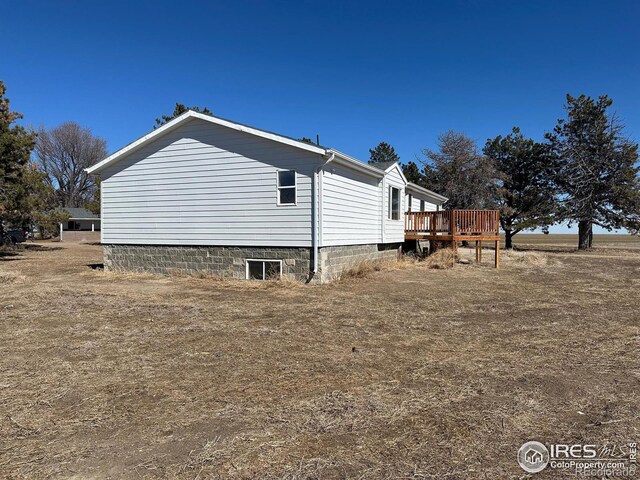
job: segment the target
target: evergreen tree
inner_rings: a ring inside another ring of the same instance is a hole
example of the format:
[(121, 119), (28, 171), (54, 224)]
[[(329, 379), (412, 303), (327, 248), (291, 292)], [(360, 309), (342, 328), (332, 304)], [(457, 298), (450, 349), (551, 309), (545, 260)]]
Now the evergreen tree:
[(370, 154), (370, 159), (368, 163), (371, 164), (386, 162), (399, 162), (400, 158), (395, 151), (395, 149), (389, 144), (385, 142), (380, 142), (375, 148), (369, 150)]
[(402, 170), (404, 174), (408, 181), (418, 185), (426, 188), (427, 181), (424, 173), (420, 169), (416, 163), (411, 161), (406, 164), (402, 164)]
[(556, 205), (556, 194), (552, 176), (553, 170), (546, 146), (524, 137), (519, 128), (514, 127), (511, 133), (504, 137), (500, 136), (488, 140), (483, 151), (492, 162), (497, 174), (497, 206), (500, 211), (500, 224), (505, 233), (505, 248), (512, 249), (512, 237), (523, 230), (528, 230), (540, 227), (546, 229), (552, 223)]
[(22, 216), (21, 223), (25, 225), (36, 226), (40, 233), (40, 238), (46, 238), (50, 235), (57, 235), (59, 230), (59, 224), (68, 220), (69, 213), (59, 208), (58, 197), (56, 190), (51, 184), (46, 174), (39, 169), (37, 165), (30, 163), (25, 167), (22, 179), (26, 194), (23, 199), (21, 211)]
[(9, 104), (9, 99), (5, 97), (6, 87), (0, 80), (0, 244), (4, 243), (4, 222), (20, 222), (21, 203), (26, 193), (22, 178), (32, 150), (34, 146), (34, 135), (15, 122), (23, 117), (20, 113), (11, 111)]
[(567, 94), (567, 118), (558, 120), (556, 127), (547, 136), (550, 148), (556, 162), (555, 179), (561, 198), (558, 220), (578, 223), (579, 231), (578, 249), (586, 249), (592, 246), (592, 225), (598, 225), (608, 230), (622, 228), (637, 231), (640, 227), (640, 185), (638, 159), (638, 145), (624, 135), (624, 127), (614, 114), (607, 113), (613, 101), (605, 95), (596, 100), (584, 95), (576, 97)]
[(94, 177), (95, 188), (93, 190), (93, 197), (87, 201), (84, 206), (90, 211), (95, 214), (99, 215), (101, 207), (101, 192), (100, 185), (101, 181), (98, 177)]
[(173, 113), (169, 116), (163, 115), (155, 120), (156, 124), (153, 129), (155, 129), (167, 123), (177, 117), (185, 113), (190, 110), (207, 115), (212, 115), (212, 112), (206, 107), (201, 109), (198, 106), (188, 107), (180, 103), (176, 103)]

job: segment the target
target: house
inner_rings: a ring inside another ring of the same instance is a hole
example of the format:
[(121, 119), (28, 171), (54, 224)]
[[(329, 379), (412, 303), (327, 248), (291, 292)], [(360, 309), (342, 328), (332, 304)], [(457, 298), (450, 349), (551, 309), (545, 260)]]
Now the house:
[(525, 454), (525, 460), (531, 465), (535, 465), (544, 461), (544, 457), (543, 457), (542, 453), (532, 448), (530, 448)]
[(101, 179), (102, 239), (105, 268), (166, 273), (177, 271), (202, 271), (234, 278), (264, 279), (274, 275), (283, 275), (306, 281), (325, 282), (337, 276), (346, 268), (363, 259), (396, 259), (405, 239), (404, 211), (436, 211), (446, 201), (445, 197), (408, 182), (397, 163), (369, 165), (336, 150), (305, 142), (217, 117), (189, 111), (128, 145), (87, 170)]
[(60, 241), (71, 241), (94, 242), (100, 242), (101, 217), (84, 208), (73, 208), (69, 207), (64, 209), (69, 215), (67, 222), (61, 223), (59, 227), (60, 237)]

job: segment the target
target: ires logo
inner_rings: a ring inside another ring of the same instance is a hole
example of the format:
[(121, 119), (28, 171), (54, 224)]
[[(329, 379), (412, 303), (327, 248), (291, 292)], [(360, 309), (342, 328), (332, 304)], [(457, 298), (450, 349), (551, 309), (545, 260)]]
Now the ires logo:
[(635, 477), (637, 469), (637, 441), (621, 445), (606, 445), (598, 446), (594, 444), (554, 444), (546, 445), (536, 441), (529, 441), (522, 445), (518, 451), (517, 460), (522, 469), (529, 473), (537, 473), (547, 468), (571, 471), (573, 475), (582, 475), (601, 478), (624, 477)]
[(560, 444), (553, 444), (548, 446), (549, 455), (552, 460), (571, 459), (595, 459), (597, 456), (597, 450), (596, 445), (584, 445), (576, 444), (572, 445)]
[(545, 469), (551, 463), (555, 468), (555, 462), (566, 460), (580, 460), (595, 459), (597, 456), (597, 450), (596, 445), (584, 445), (576, 444), (572, 445), (564, 444), (552, 444), (548, 447), (541, 443), (536, 441), (529, 441), (522, 445), (518, 451), (517, 460), (522, 469), (529, 473), (536, 473)]

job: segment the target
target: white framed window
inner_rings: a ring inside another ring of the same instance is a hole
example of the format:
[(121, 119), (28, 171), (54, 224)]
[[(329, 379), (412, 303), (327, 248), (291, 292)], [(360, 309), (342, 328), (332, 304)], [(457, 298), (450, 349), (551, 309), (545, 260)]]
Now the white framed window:
[(412, 211), (412, 206), (413, 196), (410, 194), (408, 194), (407, 197), (408, 202), (407, 207), (407, 211), (410, 212)]
[(295, 170), (282, 170), (277, 172), (277, 205), (281, 206), (292, 205), (296, 205), (297, 199), (297, 176)]
[(389, 219), (394, 220), (400, 220), (400, 189), (393, 187), (389, 187)]
[(264, 259), (246, 259), (246, 280), (271, 280), (280, 278), (282, 274), (282, 260)]
[(425, 211), (425, 200), (420, 200), (420, 211), (423, 212)]

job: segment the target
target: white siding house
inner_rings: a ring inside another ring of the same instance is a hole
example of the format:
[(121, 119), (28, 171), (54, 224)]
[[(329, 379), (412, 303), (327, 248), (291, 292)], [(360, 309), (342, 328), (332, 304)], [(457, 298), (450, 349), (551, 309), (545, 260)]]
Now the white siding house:
[(174, 270), (202, 270), (238, 278), (267, 276), (267, 268), (301, 279), (327, 281), (358, 259), (393, 257), (404, 240), (404, 213), (408, 206), (406, 192), (412, 192), (412, 206), (422, 200), (433, 209), (447, 200), (442, 196), (408, 183), (397, 164), (370, 166), (335, 150), (314, 145), (219, 118), (189, 111), (115, 153), (87, 171), (101, 178), (101, 235), (107, 268), (168, 272)]
[[(313, 171), (320, 165), (321, 158), (318, 154), (230, 129), (195, 118), (163, 136), (102, 171), (102, 242), (106, 244), (131, 243), (145, 245), (164, 245), (311, 246), (310, 222)], [(293, 205), (284, 205), (277, 201), (277, 171), (295, 171), (295, 197)]]
[(410, 184), (406, 188), (406, 199), (407, 211), (415, 212), (436, 211), (440, 209), (440, 203), (430, 195), (417, 186)]

